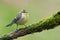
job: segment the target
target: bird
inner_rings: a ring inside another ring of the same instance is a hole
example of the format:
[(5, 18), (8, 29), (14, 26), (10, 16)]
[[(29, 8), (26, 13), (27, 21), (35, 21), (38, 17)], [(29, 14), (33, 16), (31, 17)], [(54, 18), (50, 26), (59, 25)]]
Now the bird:
[(10, 23), (5, 26), (7, 27), (12, 26), (14, 24), (18, 25), (17, 26), (16, 30), (18, 30), (18, 26), (20, 25), (24, 25), (27, 26), (25, 24), (27, 23), (29, 16), (28, 12), (24, 9), (23, 10), (19, 12), (16, 16)]

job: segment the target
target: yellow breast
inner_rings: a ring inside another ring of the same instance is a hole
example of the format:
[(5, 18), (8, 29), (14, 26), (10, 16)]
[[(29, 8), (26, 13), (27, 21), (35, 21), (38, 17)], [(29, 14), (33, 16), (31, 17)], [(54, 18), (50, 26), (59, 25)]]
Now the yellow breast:
[(28, 13), (22, 13), (22, 16), (26, 18), (24, 19), (28, 19), (29, 16)]
[(28, 13), (22, 13), (22, 17), (25, 19), (19, 24), (23, 24), (27, 23), (29, 15), (28, 17)]
[(25, 19), (26, 20), (27, 20), (29, 16), (28, 17), (28, 13), (22, 13), (22, 15)]

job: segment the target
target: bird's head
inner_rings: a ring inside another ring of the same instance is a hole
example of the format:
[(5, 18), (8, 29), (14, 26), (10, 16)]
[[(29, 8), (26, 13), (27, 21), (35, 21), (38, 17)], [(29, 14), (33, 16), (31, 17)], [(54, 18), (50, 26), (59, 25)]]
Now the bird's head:
[(24, 9), (20, 12), (25, 13), (29, 13)]

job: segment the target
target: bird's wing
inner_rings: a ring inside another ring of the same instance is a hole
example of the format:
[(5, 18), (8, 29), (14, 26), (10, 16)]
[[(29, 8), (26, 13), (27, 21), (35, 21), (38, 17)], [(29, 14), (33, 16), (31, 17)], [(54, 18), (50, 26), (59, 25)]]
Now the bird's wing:
[(16, 23), (20, 18), (21, 20), (22, 14), (20, 12), (12, 21), (12, 22), (5, 26), (8, 26), (6, 27), (13, 25), (13, 23)]
[(13, 21), (14, 23), (18, 21), (20, 18), (21, 20), (22, 14), (21, 13), (17, 14), (17, 16), (13, 19), (12, 23)]

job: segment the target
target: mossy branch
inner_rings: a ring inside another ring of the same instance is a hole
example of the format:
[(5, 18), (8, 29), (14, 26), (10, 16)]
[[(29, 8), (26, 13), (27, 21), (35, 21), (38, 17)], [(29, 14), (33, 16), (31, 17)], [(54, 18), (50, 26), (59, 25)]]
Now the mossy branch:
[(40, 32), (44, 30), (52, 29), (58, 26), (59, 24), (60, 26), (60, 11), (50, 17), (46, 19), (41, 20), (38, 22), (28, 26), (29, 27), (22, 28), (12, 33), (11, 33), (8, 35), (1, 37), (0, 40), (12, 40), (18, 37), (20, 37), (30, 34), (37, 32)]

